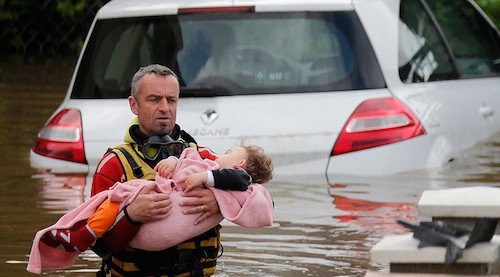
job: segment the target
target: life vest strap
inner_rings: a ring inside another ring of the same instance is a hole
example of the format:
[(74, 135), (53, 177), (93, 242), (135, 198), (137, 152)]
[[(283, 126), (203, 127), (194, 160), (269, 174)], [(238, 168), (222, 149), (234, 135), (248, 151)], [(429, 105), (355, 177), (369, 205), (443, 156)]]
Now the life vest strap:
[(134, 158), (133, 158), (129, 152), (122, 147), (118, 147), (118, 150), (124, 155), (131, 167), (133, 172), (133, 175), (138, 179), (142, 178), (144, 175), (143, 170), (142, 172), (142, 167), (138, 165)]

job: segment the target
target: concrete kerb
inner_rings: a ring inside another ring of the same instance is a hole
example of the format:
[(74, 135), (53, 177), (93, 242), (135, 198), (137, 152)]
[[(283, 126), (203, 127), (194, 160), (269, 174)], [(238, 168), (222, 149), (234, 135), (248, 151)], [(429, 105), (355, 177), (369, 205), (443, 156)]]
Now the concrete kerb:
[[(413, 233), (408, 234), (387, 236), (371, 249), (370, 254), (373, 261), (389, 263), (391, 273), (388, 275), (404, 272), (405, 276), (425, 276), (439, 274), (452, 274), (452, 276), (479, 276), (494, 275), (498, 276), (499, 271), (500, 241), (500, 235), (495, 235), (491, 241), (476, 244), (464, 251), (462, 256), (455, 264), (449, 265), (444, 264), (446, 247), (428, 247), (418, 248), (419, 241), (413, 237)], [(481, 186), (479, 187), (470, 187), (424, 191), (418, 203), (417, 208), (420, 215), (435, 220), (443, 220), (455, 226), (464, 227), (471, 229), (477, 218), (500, 218), (500, 188)], [(381, 276), (372, 274), (366, 276)], [(496, 228), (498, 233), (500, 228)]]

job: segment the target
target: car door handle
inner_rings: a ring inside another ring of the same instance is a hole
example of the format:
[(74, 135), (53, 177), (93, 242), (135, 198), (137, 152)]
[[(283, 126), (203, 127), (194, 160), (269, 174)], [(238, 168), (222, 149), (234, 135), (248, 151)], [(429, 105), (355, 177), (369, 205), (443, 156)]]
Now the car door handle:
[(487, 118), (493, 116), (494, 112), (494, 109), (490, 106), (482, 105), (479, 110), (480, 113), (483, 117)]

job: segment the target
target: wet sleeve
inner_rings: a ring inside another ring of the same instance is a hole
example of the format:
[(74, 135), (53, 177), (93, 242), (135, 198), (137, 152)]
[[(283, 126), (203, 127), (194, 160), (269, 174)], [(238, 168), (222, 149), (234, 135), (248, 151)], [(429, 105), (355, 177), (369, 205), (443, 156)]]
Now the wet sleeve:
[(245, 191), (247, 190), (252, 181), (251, 177), (245, 170), (241, 169), (221, 169), (217, 170), (211, 170), (214, 178), (214, 187), (220, 189), (224, 190)]
[(133, 238), (139, 230), (142, 224), (137, 222), (132, 221), (128, 216), (125, 209), (118, 215), (119, 219), (116, 223), (113, 228), (104, 234), (102, 238), (111, 248), (115, 252), (122, 250)]
[(106, 232), (102, 237), (97, 239), (95, 243), (91, 248), (96, 254), (105, 259), (120, 251), (125, 248), (137, 233), (139, 231), (141, 224), (139, 223), (135, 223), (126, 215), (126, 208), (120, 212), (117, 217), (117, 220), (113, 228)]
[[(126, 212), (126, 208), (119, 213), (119, 214), (115, 225), (100, 238), (96, 241), (96, 247), (92, 249), (100, 256), (102, 257), (110, 255), (110, 251), (114, 253), (124, 248), (136, 234), (139, 230), (141, 224), (133, 221), (129, 218)], [(118, 157), (112, 153), (108, 153), (100, 160), (93, 178), (91, 194), (93, 195), (108, 189), (116, 183), (124, 181), (124, 171)]]

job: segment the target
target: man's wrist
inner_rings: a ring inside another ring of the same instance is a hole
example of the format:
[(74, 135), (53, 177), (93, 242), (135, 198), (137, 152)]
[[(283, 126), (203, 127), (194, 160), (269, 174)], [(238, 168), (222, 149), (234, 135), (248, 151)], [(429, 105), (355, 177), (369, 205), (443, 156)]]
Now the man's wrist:
[(127, 210), (127, 209), (129, 205), (128, 205), (124, 207), (123, 211), (125, 216), (128, 220), (130, 222), (133, 224), (139, 225), (143, 223), (138, 221), (137, 221), (132, 218), (129, 214)]

